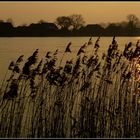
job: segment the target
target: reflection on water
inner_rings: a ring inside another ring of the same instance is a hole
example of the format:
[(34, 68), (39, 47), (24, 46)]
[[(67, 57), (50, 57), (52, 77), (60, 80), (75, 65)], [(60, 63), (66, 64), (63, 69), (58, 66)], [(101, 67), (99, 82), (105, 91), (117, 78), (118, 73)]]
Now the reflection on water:
[[(13, 37), (15, 38), (9, 38), (3, 37), (1, 38), (0, 39), (0, 73), (0, 80), (2, 80), (3, 79), (8, 67), (9, 63), (13, 60), (15, 61), (19, 56), (23, 54), (24, 56), (24, 60), (26, 60), (38, 47), (39, 51), (39, 59), (44, 58), (44, 55), (45, 57), (47, 51), (51, 51), (53, 52), (57, 49), (59, 49), (58, 55), (60, 58), (61, 60), (62, 55), (65, 50), (66, 45), (71, 41), (72, 42), (71, 49), (72, 53), (68, 53), (68, 54), (64, 56), (64, 60), (73, 58), (74, 59), (76, 55), (77, 52), (82, 45), (89, 40), (89, 37), (42, 37), (44, 38), (37, 37), (33, 38), (27, 37), (29, 38), (19, 38)], [(131, 41), (135, 45), (138, 39), (140, 39), (140, 37), (116, 37), (116, 39), (118, 43), (120, 51), (124, 49), (125, 44)], [(99, 54), (103, 53), (101, 52), (106, 52), (107, 49), (112, 40), (112, 37), (101, 37), (100, 40), (99, 44), (100, 44)], [(92, 45), (87, 47), (87, 54), (90, 54), (92, 51), (93, 47)], [(92, 38), (93, 44), (94, 44), (97, 38), (98, 37), (94, 37)]]
[(134, 37), (138, 40), (140, 40), (140, 37)]

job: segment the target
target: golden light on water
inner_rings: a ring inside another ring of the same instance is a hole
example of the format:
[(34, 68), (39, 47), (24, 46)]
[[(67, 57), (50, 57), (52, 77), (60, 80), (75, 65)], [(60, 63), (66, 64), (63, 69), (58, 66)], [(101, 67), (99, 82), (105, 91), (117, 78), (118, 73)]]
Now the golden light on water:
[(140, 40), (140, 36), (139, 36), (135, 38), (138, 40)]

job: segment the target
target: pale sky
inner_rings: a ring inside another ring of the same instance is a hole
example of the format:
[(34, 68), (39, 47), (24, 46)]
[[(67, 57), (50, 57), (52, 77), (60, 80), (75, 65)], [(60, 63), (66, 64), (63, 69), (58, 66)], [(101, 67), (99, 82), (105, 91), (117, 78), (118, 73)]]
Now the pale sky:
[(81, 14), (83, 17), (86, 23), (87, 24), (94, 23), (92, 24), (101, 23), (116, 22), (125, 21), (128, 14), (135, 14), (140, 20), (140, 2), (120, 2), (122, 1), (114, 2), (101, 2), (93, 1), (89, 2), (83, 1), (79, 2), (78, 0), (77, 2), (71, 1), (72, 2), (64, 1), (52, 1), (32, 2), (34, 1), (26, 2), (28, 1), (23, 2), (19, 1), (19, 2), (14, 1), (12, 2), (8, 1), (6, 2), (0, 2), (0, 18), (1, 20), (5, 20), (9, 18), (12, 18), (15, 26), (17, 25), (21, 25), (25, 23), (29, 24), (31, 23), (35, 23), (42, 19), (48, 22), (54, 22), (57, 17), (60, 16), (68, 16), (72, 14)]

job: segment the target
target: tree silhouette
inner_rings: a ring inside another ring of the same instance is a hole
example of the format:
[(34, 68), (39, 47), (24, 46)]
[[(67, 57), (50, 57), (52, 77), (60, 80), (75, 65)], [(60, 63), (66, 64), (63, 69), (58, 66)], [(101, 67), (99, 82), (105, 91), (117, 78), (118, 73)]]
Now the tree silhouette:
[(131, 14), (130, 13), (127, 17), (128, 23), (131, 27), (132, 25), (132, 28), (136, 28), (139, 23), (139, 19), (135, 16), (137, 15)]
[(67, 29), (68, 30), (71, 25), (71, 21), (70, 17), (66, 16), (61, 16), (56, 19), (56, 23), (59, 27), (60, 26), (61, 29)]
[(134, 34), (139, 23), (139, 19), (133, 14), (129, 14), (127, 17), (128, 22), (127, 26), (127, 30), (129, 35), (133, 35)]
[(87, 24), (85, 27), (85, 22), (81, 14), (73, 14), (69, 16), (60, 16), (56, 18), (56, 22), (54, 23), (50, 23), (42, 19), (36, 23), (32, 23), (28, 25), (27, 24), (23, 24), (18, 26), (14, 26), (12, 18), (11, 20), (10, 18), (5, 21), (4, 20), (0, 20), (0, 36), (3, 37), (39, 37), (44, 36), (42, 37), (55, 36), (102, 36), (139, 36), (140, 34), (140, 22), (136, 15), (132, 14), (129, 14), (126, 21), (124, 21), (117, 23), (103, 23), (97, 24), (91, 23), (93, 24)]
[(76, 30), (82, 27), (85, 23), (84, 19), (83, 19), (82, 15), (74, 14), (70, 16), (69, 16), (71, 20), (71, 25), (73, 26), (73, 30)]

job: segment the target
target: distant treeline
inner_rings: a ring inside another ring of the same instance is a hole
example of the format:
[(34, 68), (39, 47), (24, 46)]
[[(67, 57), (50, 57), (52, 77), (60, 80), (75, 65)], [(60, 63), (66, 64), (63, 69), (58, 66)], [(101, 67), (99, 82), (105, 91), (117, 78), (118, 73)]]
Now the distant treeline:
[(29, 25), (23, 25), (15, 27), (13, 26), (12, 21), (5, 21), (1, 20), (0, 23), (0, 37), (38, 37), (65, 36), (115, 36), (139, 36), (140, 34), (140, 24), (139, 20), (136, 16), (132, 14), (127, 16), (127, 21), (126, 21), (119, 23), (109, 23), (108, 25), (104, 26), (100, 24), (89, 24), (85, 25), (85, 22), (82, 16), (80, 15), (78, 15), (74, 14), (76, 15), (66, 16), (62, 16), (57, 18), (55, 23), (50, 23), (42, 20), (37, 23), (32, 23)]

